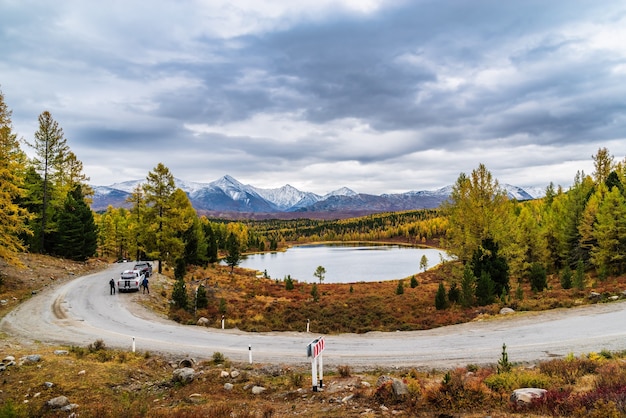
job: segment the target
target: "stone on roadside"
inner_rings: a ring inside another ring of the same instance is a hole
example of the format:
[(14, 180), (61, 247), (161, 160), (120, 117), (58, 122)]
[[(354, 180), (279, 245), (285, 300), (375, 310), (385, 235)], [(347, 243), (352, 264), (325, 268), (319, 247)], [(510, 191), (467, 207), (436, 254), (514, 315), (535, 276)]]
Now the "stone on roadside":
[(173, 375), (172, 380), (175, 382), (179, 382), (185, 384), (189, 383), (193, 381), (195, 377), (195, 372), (193, 368), (184, 367), (186, 368), (180, 368), (173, 371)]
[(59, 409), (66, 406), (70, 404), (70, 403), (67, 397), (63, 396), (58, 396), (56, 397), (51, 399), (46, 402), (46, 406), (52, 409)]
[(531, 403), (535, 399), (542, 399), (547, 392), (545, 389), (535, 388), (521, 388), (513, 391), (510, 397), (510, 401), (519, 405), (527, 405)]
[(252, 387), (251, 392), (254, 395), (258, 395), (262, 393), (266, 390), (266, 388), (261, 386), (256, 386), (256, 385)]

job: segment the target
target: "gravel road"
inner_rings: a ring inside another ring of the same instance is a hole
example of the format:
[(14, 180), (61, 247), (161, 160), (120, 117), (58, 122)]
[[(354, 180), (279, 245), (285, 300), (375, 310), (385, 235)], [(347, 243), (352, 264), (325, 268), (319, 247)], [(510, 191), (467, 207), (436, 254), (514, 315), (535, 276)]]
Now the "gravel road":
[[(217, 351), (233, 361), (248, 362), (251, 354), (253, 362), (299, 365), (307, 365), (306, 346), (319, 334), (302, 332), (247, 333), (236, 330), (183, 326), (163, 318), (139, 305), (137, 301), (141, 293), (109, 295), (109, 279), (118, 275), (128, 264), (114, 264), (104, 271), (78, 278), (67, 283), (46, 289), (20, 305), (0, 321), (0, 330), (19, 339), (66, 345), (86, 345), (100, 338), (110, 347), (130, 350), (134, 342), (136, 350), (171, 355), (181, 358), (208, 359)], [(500, 357), (503, 342), (506, 346), (510, 362), (533, 362), (573, 354), (577, 355), (600, 350), (620, 351), (626, 349), (626, 305), (623, 301), (538, 313), (515, 314), (494, 319), (421, 331), (381, 333), (326, 335), (323, 359), (324, 365), (348, 365), (354, 368), (387, 367), (446, 368), (476, 364), (494, 364)]]

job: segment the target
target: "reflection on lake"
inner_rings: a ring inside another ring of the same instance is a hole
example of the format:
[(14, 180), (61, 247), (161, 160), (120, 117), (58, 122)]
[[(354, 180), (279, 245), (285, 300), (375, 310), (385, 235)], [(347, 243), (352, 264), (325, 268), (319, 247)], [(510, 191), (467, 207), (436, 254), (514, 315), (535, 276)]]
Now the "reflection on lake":
[(293, 279), (303, 282), (314, 282), (318, 280), (313, 274), (318, 266), (323, 266), (326, 270), (325, 278), (323, 283), (344, 283), (381, 281), (401, 279), (420, 272), (420, 260), (424, 254), (428, 261), (428, 269), (442, 262), (440, 258), (449, 259), (444, 251), (436, 249), (393, 245), (361, 244), (342, 244), (327, 244), (303, 245), (291, 247), (284, 252), (263, 253), (246, 256), (239, 266), (267, 273), (271, 278), (282, 280), (288, 275)]

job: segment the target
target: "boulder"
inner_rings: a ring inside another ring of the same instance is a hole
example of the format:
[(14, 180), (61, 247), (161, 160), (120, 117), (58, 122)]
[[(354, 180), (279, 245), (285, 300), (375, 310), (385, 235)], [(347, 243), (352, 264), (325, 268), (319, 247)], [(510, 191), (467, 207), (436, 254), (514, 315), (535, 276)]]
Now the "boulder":
[(172, 380), (175, 382), (180, 382), (184, 384), (190, 383), (194, 380), (195, 376), (195, 372), (193, 368), (185, 367), (184, 368), (180, 368), (173, 371), (173, 375)]
[(498, 312), (502, 315), (506, 315), (515, 313), (515, 312), (512, 308), (506, 307), (504, 307)]
[(240, 373), (238, 370), (233, 370), (232, 372), (231, 370), (230, 376), (231, 378), (235, 378), (239, 377)]
[(208, 326), (209, 323), (209, 319), (205, 317), (200, 317), (197, 322), (197, 325), (200, 326)]
[(231, 391), (234, 387), (232, 383), (225, 383), (224, 385), (224, 389), (228, 391)]
[(256, 385), (252, 387), (251, 392), (252, 394), (257, 395), (261, 394), (262, 393), (266, 390), (266, 388), (261, 386), (256, 386)]
[(59, 396), (49, 400), (46, 402), (46, 406), (52, 409), (59, 409), (68, 405), (70, 405), (70, 403), (67, 397), (63, 396)]
[(542, 399), (545, 395), (547, 391), (545, 389), (535, 388), (523, 388), (514, 390), (510, 397), (510, 401), (519, 405), (527, 405), (531, 403), (535, 399)]
[(393, 392), (396, 397), (401, 398), (407, 396), (408, 396), (409, 392), (408, 385), (400, 379), (394, 378), (392, 381), (392, 388)]
[(221, 371), (220, 376), (220, 377), (225, 378), (229, 377), (230, 375), (231, 374), (227, 371), (223, 371), (225, 370)]

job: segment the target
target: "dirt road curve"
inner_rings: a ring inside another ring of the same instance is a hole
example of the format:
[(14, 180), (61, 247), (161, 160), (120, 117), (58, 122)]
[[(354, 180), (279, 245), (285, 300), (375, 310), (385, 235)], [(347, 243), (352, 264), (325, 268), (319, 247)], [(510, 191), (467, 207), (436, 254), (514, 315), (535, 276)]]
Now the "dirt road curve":
[[(222, 330), (180, 325), (162, 318), (140, 307), (133, 299), (142, 295), (132, 294), (109, 295), (108, 281), (128, 265), (116, 264), (105, 271), (79, 278), (60, 286), (43, 291), (8, 314), (0, 323), (1, 330), (17, 338), (69, 345), (85, 345), (101, 338), (107, 346), (130, 350), (134, 340), (137, 350), (203, 359), (211, 358), (214, 352), (221, 352), (233, 361), (248, 362), (250, 351), (254, 362), (307, 365), (306, 345), (319, 334), (302, 332), (270, 333), (246, 333), (235, 330)], [(500, 319), (451, 326), (427, 331), (333, 335), (325, 336), (324, 364), (358, 367), (390, 366), (423, 368), (446, 368), (471, 364), (495, 363), (499, 359), (502, 346), (506, 342), (510, 362), (529, 362), (563, 356), (569, 353), (580, 354), (604, 349), (615, 351), (626, 349), (626, 303), (617, 302), (565, 310), (558, 310), (545, 313), (508, 316)]]

